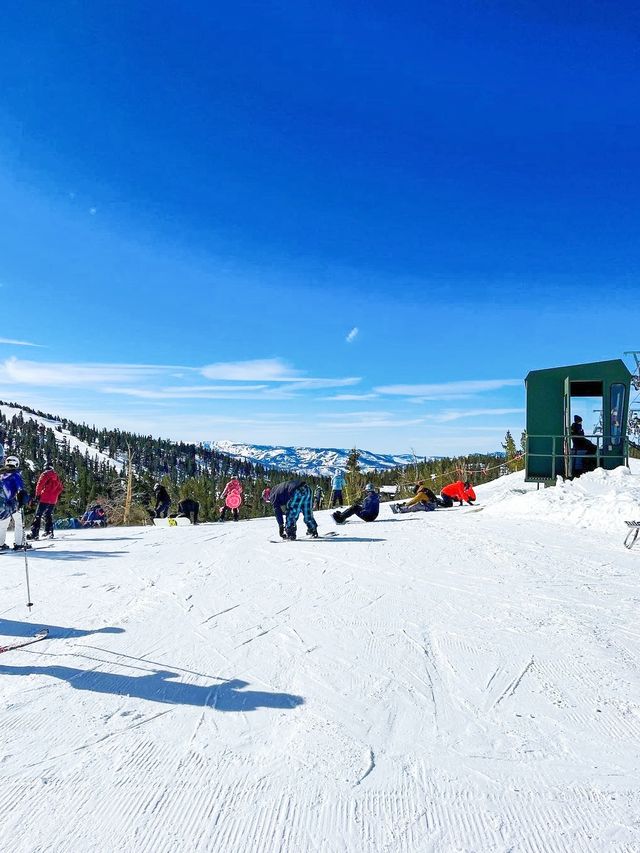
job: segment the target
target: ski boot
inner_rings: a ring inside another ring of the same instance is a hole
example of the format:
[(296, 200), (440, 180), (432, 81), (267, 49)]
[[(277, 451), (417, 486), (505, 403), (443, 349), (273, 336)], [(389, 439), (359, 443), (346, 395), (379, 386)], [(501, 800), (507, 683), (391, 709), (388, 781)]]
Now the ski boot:
[(336, 524), (344, 524), (345, 522), (346, 521), (342, 518), (342, 514), (339, 510), (332, 513), (332, 517)]

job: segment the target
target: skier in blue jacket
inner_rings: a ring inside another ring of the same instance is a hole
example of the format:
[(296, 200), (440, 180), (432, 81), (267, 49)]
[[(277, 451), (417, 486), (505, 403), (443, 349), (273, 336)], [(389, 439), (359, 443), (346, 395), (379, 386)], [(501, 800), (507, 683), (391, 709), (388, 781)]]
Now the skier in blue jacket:
[(361, 501), (353, 505), (342, 512), (338, 510), (331, 515), (338, 524), (344, 523), (351, 515), (356, 515), (363, 520), (368, 522), (376, 519), (379, 513), (379, 496), (372, 483), (368, 483), (365, 488), (365, 492)]
[(28, 497), (20, 471), (20, 462), (16, 456), (11, 455), (5, 458), (3, 465), (0, 469), (0, 550), (8, 550), (9, 546), (5, 542), (8, 527), (12, 517), (14, 521), (14, 550), (32, 548), (25, 540), (22, 508), (28, 501)]
[(312, 492), (308, 484), (302, 478), (281, 483), (271, 489), (270, 502), (273, 507), (279, 530), (280, 536), (284, 539), (295, 540), (298, 516), (302, 513), (307, 529), (307, 534), (315, 538), (318, 538), (317, 524), (313, 515), (312, 506)]
[(336, 471), (331, 482), (331, 507), (340, 506), (342, 509), (343, 503), (343, 490), (345, 483), (345, 479), (341, 471)]

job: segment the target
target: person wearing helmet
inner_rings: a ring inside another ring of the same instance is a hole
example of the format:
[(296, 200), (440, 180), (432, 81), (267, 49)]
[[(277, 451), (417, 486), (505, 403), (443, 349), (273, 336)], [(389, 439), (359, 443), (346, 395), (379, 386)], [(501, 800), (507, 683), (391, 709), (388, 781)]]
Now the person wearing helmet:
[(430, 488), (422, 481), (418, 481), (413, 488), (414, 496), (405, 502), (391, 505), (392, 512), (397, 513), (401, 513), (423, 511), (432, 511), (436, 509), (437, 505), (437, 500), (436, 496)]
[(6, 544), (6, 534), (11, 518), (14, 522), (14, 550), (30, 548), (25, 539), (22, 507), (28, 502), (28, 496), (25, 490), (20, 470), (20, 460), (15, 456), (11, 455), (5, 458), (0, 471), (0, 551), (10, 550), (10, 546)]
[(336, 505), (342, 508), (343, 504), (343, 491), (345, 483), (345, 478), (343, 474), (340, 470), (336, 470), (331, 482), (331, 492), (330, 505), (333, 509)]
[(377, 517), (379, 513), (379, 496), (372, 483), (368, 483), (365, 487), (365, 491), (360, 501), (342, 511), (338, 510), (331, 515), (337, 524), (342, 524), (353, 515), (357, 515), (362, 520), (368, 522), (374, 521)]
[(44, 517), (45, 524), (45, 538), (54, 538), (53, 519), (53, 512), (64, 486), (58, 475), (51, 464), (47, 464), (44, 471), (40, 476), (36, 485), (35, 494), (38, 503), (30, 534), (26, 537), (35, 540), (39, 539), (41, 522)]
[(171, 502), (171, 498), (166, 488), (158, 482), (154, 486), (154, 494), (156, 502), (154, 510), (154, 518), (167, 518)]

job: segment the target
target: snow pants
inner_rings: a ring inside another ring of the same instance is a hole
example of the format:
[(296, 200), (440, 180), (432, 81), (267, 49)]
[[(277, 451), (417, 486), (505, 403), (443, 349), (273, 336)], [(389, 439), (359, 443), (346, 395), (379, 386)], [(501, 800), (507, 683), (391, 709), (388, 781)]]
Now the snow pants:
[(286, 530), (288, 538), (295, 538), (297, 523), (300, 513), (303, 513), (303, 518), (309, 532), (313, 533), (317, 532), (317, 524), (313, 515), (312, 506), (312, 495), (311, 490), (308, 484), (304, 484), (295, 491), (288, 503), (286, 507)]
[(25, 544), (24, 528), (23, 521), (22, 512), (19, 511), (5, 519), (0, 519), (0, 546), (5, 544), (7, 529), (12, 518), (14, 521), (14, 544), (21, 547)]
[(337, 505), (341, 507), (343, 506), (343, 498), (342, 489), (337, 490), (333, 490), (331, 494), (331, 506), (332, 508)]
[(434, 511), (437, 507), (436, 502), (421, 502), (410, 505), (411, 504), (400, 505), (398, 511), (401, 513), (405, 513), (423, 511)]
[(45, 527), (45, 534), (53, 534), (53, 511), (56, 505), (39, 501), (33, 522), (32, 521), (31, 534), (32, 538), (38, 538), (42, 519), (44, 519)]
[(374, 521), (379, 513), (372, 514), (364, 512), (361, 505), (355, 504), (343, 511), (335, 513), (334, 516), (339, 516), (339, 519), (342, 523), (355, 514), (362, 520), (367, 522)]

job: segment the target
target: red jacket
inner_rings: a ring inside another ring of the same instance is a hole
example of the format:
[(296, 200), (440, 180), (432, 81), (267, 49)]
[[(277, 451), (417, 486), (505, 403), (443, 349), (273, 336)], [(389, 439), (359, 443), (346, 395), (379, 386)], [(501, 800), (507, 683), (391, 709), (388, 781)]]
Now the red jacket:
[(472, 486), (465, 490), (463, 481), (458, 481), (448, 485), (441, 490), (443, 494), (461, 502), (466, 501), (476, 500), (476, 496)]
[(36, 486), (35, 497), (44, 503), (52, 504), (56, 504), (61, 493), (64, 487), (56, 472), (51, 469), (42, 473), (39, 478)]

